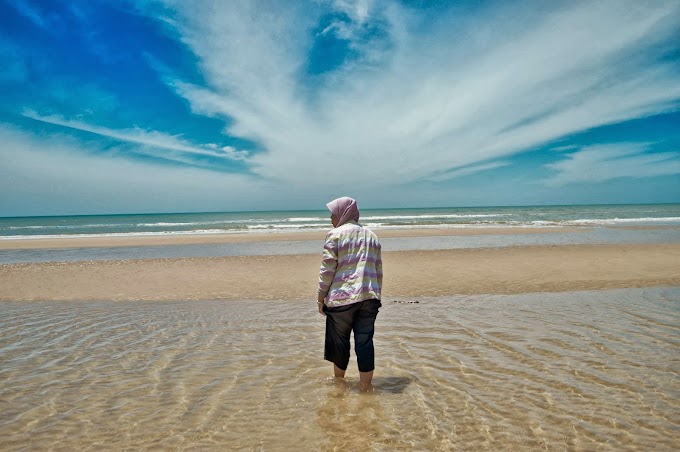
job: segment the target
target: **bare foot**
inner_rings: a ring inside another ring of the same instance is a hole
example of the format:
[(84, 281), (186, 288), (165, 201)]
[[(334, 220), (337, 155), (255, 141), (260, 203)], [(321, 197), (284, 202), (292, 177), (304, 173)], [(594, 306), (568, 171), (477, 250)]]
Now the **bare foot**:
[(334, 364), (334, 376), (337, 378), (344, 378), (346, 370), (341, 369)]
[(359, 389), (363, 392), (368, 391), (372, 388), (372, 384), (371, 384), (373, 376), (373, 371), (369, 371), (371, 372), (360, 372), (360, 374)]

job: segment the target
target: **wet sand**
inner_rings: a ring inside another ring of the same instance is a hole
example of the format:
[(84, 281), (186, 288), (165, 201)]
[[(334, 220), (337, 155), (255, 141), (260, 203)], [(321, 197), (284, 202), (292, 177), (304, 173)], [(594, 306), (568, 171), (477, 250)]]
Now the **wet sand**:
[[(461, 294), (510, 294), (680, 285), (680, 243), (668, 244), (650, 244), (531, 246), (423, 251), (395, 251), (383, 253), (385, 277), (383, 299), (456, 295)], [(98, 300), (124, 301), (145, 300), (315, 300), (320, 254), (253, 256), (234, 256), (210, 258), (154, 259), (57, 263), (32, 263), (0, 265), (0, 301), (75, 301)]]

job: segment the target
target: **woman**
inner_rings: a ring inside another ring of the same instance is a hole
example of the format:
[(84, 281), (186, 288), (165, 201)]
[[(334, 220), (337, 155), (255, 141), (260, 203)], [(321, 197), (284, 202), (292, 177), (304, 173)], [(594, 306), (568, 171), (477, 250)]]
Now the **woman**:
[(360, 375), (360, 390), (369, 389), (372, 380), (374, 368), (374, 348), (373, 344), (374, 324), (381, 302), (382, 271), (381, 246), (375, 234), (358, 223), (359, 211), (355, 200), (347, 196), (330, 201), (327, 206), (331, 213), (332, 230), (327, 234), (320, 271), (317, 301), (319, 312), (326, 316), (325, 359), (334, 363), (334, 373), (336, 377), (343, 378), (348, 365), (350, 353), (350, 334), (354, 330), (354, 341)]

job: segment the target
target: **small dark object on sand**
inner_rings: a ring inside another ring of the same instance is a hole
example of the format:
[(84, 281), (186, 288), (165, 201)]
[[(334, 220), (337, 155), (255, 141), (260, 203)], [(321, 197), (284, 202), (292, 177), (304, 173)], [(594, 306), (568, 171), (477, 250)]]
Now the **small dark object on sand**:
[(392, 301), (396, 303), (409, 304), (416, 304), (420, 302), (418, 301), (408, 301), (394, 300)]

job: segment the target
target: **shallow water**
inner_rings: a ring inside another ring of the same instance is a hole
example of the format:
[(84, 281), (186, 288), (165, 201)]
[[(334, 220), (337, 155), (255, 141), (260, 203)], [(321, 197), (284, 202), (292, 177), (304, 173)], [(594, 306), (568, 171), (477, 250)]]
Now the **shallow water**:
[[(36, 262), (65, 262), (99, 260), (205, 257), (268, 255), (318, 254), (323, 247), (323, 240), (309, 240), (305, 241), (280, 241), (270, 242), (189, 244), (177, 245), (109, 247), (52, 249), (42, 249), (0, 250), (0, 264)], [(590, 228), (567, 232), (561, 232), (530, 234), (506, 234), (381, 238), (384, 251), (432, 250), (486, 248), (519, 246), (589, 244), (636, 243), (680, 243), (680, 227), (643, 230), (632, 230), (620, 228)], [(376, 231), (379, 237), (381, 231)]]
[(0, 303), (0, 450), (93, 450), (149, 447), (164, 449), (198, 448), (271, 450), (673, 450), (680, 441), (680, 287), (671, 288), (499, 296), (461, 296), (421, 300), (417, 305), (385, 301), (378, 317), (376, 337), (377, 367), (373, 392), (358, 392), (356, 362), (352, 357), (346, 382), (330, 379), (331, 365), (322, 360), (323, 323), (312, 302), (276, 302)]

